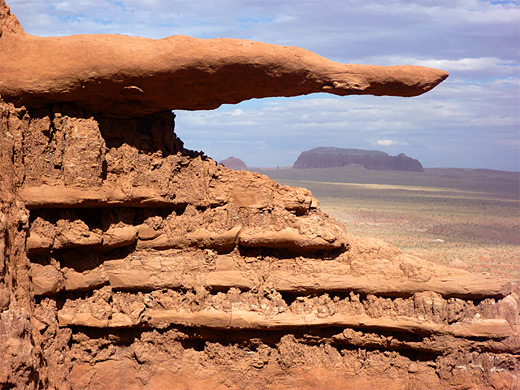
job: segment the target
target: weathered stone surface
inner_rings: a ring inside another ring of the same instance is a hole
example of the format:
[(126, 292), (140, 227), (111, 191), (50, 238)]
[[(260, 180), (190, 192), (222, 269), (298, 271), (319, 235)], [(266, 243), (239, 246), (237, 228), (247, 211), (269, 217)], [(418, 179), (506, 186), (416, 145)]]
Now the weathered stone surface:
[(139, 227), (131, 226), (126, 226), (122, 227), (112, 227), (107, 231), (103, 233), (102, 243), (103, 247), (108, 248), (114, 248), (127, 246), (132, 244), (136, 241), (138, 237)]
[(173, 36), (157, 40), (119, 35), (82, 35), (52, 38), (34, 37), (23, 32), (13, 15), (7, 15), (5, 1), (0, 1), (0, 19), (5, 20), (0, 38), (0, 94), (7, 101), (33, 108), (55, 103), (72, 103), (91, 112), (135, 117), (173, 109), (199, 110), (216, 108), (225, 103), (232, 104), (248, 99), (278, 96), (294, 96), (318, 92), (326, 92), (342, 96), (364, 94), (402, 96), (417, 96), (432, 89), (449, 75), (445, 71), (415, 66), (384, 66), (341, 64), (329, 60), (304, 49), (236, 39), (198, 39), (185, 36)]
[(326, 239), (317, 234), (311, 236), (300, 233), (297, 229), (291, 228), (285, 228), (279, 231), (258, 231), (255, 228), (241, 231), (238, 238), (240, 244), (247, 247), (268, 248), (300, 249), (315, 250), (326, 250), (345, 249), (349, 244), (334, 236)]
[[(109, 388), (106, 361), (130, 362), (135, 375), (145, 379), (141, 387), (161, 382), (162, 371), (173, 364), (197, 378), (203, 366), (210, 376), (219, 375), (239, 387), (260, 388), (275, 377), (286, 384), (297, 379), (299, 369), (313, 370), (321, 364), (315, 358), (326, 349), (323, 359), (340, 356), (321, 376), (320, 384), (333, 374), (349, 382), (364, 378), (366, 387), (372, 387), (388, 374), (387, 367), (395, 367), (395, 379), (405, 388), (420, 380), (431, 388), (450, 387), (454, 382), (489, 387), (499, 382), (510, 389), (518, 369), (520, 318), (518, 284), (432, 264), (376, 240), (350, 238), (341, 224), (323, 214), (309, 191), (282, 186), (261, 175), (246, 171), (231, 171), (201, 155), (185, 150), (173, 132), (173, 114), (162, 113), (142, 119), (82, 118), (81, 111), (40, 111), (35, 118), (28, 112), (3, 103), (0, 108), (2, 193), (5, 216), (0, 218), (0, 272), (10, 271), (0, 284), (1, 303), (9, 320), (23, 301), (30, 321), (25, 327), (35, 345), (22, 354), (9, 347), (13, 337), (27, 345), (27, 338), (0, 334), (0, 350), (8, 354), (8, 368), (0, 372), (2, 383), (27, 388)], [(62, 169), (76, 146), (93, 158), (76, 159), (71, 169)], [(449, 367), (462, 364), (473, 374), (463, 379)], [(478, 351), (487, 372), (474, 368), (472, 351)], [(253, 373), (250, 379), (233, 376), (231, 366)], [(67, 136), (72, 122), (85, 140)], [(19, 358), (29, 359), (31, 366), (25, 371)], [(374, 352), (369, 359), (357, 353), (366, 349)], [(191, 346), (203, 340), (205, 347), (196, 351)], [(11, 274), (22, 287), (12, 288)], [(422, 360), (410, 359), (417, 354), (426, 354)], [(37, 371), (42, 384), (31, 379)], [(369, 376), (360, 362), (371, 369)], [(125, 379), (119, 388), (129, 388)]]
[[(514, 389), (520, 372), (519, 283), (437, 266), (376, 240), (349, 238), (345, 228), (322, 212), (309, 190), (281, 186), (265, 176), (245, 171), (232, 172), (201, 154), (186, 150), (174, 132), (174, 114), (165, 111), (145, 117), (120, 119), (105, 116), (128, 115), (134, 108), (137, 116), (163, 108), (155, 99), (160, 95), (168, 109), (182, 97), (191, 108), (285, 91), (290, 95), (330, 87), (333, 93), (418, 93), (438, 82), (397, 72), (399, 79), (383, 87), (379, 84), (390, 80), (380, 73), (393, 69), (337, 65), (302, 50), (240, 41), (199, 41), (181, 36), (157, 41), (125, 37), (89, 36), (45, 39), (27, 36), (0, 0), (0, 48), (18, 49), (17, 54), (1, 52), (0, 72), (10, 72), (18, 55), (20, 72), (11, 78), (0, 77), (0, 87), (13, 82), (22, 92), (36, 45), (41, 55), (40, 73), (34, 73), (35, 87), (11, 98), (28, 102), (29, 110), (0, 102), (0, 388), (41, 389), (170, 389), (173, 384), (187, 388), (383, 388), (489, 388)], [(100, 107), (95, 93), (108, 104), (104, 115), (91, 115), (72, 105), (60, 105), (34, 110), (59, 96), (94, 111)], [(332, 84), (344, 81), (345, 69), (367, 71), (350, 85)], [(180, 89), (150, 91), (156, 82), (181, 80)], [(233, 75), (245, 87), (225, 89)], [(141, 61), (133, 52), (140, 50), (150, 58)], [(99, 56), (99, 50), (114, 49), (111, 55)], [(366, 75), (374, 76), (373, 85), (363, 83)], [(100, 78), (99, 90), (94, 85), (90, 76)], [(153, 73), (150, 79), (141, 77), (144, 70)], [(195, 94), (207, 95), (208, 100), (195, 99)], [(250, 56), (243, 63), (236, 55)], [(265, 82), (265, 89), (258, 89), (257, 82)]]
[(104, 285), (108, 283), (109, 278), (108, 276), (101, 267), (95, 269), (90, 271), (78, 272), (72, 269), (62, 269), (64, 279), (63, 286), (64, 290), (71, 291), (92, 290), (96, 288)]

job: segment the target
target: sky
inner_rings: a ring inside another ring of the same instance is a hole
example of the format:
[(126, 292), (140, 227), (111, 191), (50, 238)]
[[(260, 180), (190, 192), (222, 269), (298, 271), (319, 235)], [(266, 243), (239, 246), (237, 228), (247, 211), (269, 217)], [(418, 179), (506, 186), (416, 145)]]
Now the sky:
[(335, 61), (346, 63), (389, 65), (409, 64), (439, 68), (450, 72), (450, 77), (433, 90), (421, 96), (412, 98), (360, 96), (338, 97), (322, 93), (290, 98), (253, 99), (236, 105), (224, 105), (213, 111), (176, 111), (176, 132), (190, 149), (201, 150), (217, 161), (233, 156), (241, 158), (250, 167), (291, 166), (301, 152), (319, 146), (381, 150), (393, 155), (403, 153), (420, 160), (425, 167), (481, 168), (520, 171), (520, 1), (446, 0), (202, 0), (181, 1), (175, 0), (6, 0), (28, 34), (43, 36), (55, 36), (92, 33), (122, 34), (158, 38), (179, 34), (202, 38), (241, 38), (277, 44), (303, 47)]

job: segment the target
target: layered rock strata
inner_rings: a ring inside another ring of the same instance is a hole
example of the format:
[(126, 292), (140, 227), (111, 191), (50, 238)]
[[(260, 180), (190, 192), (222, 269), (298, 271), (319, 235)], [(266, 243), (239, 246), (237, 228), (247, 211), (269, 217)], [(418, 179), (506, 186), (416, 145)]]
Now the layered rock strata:
[(0, 378), (3, 387), (78, 389), (117, 388), (121, 389), (170, 388), (172, 382), (190, 388), (263, 388), (370, 387), (407, 388), (480, 387), (514, 388), (518, 377), (520, 348), (518, 289), (514, 283), (434, 265), (380, 242), (350, 239), (343, 226), (321, 212), (310, 191), (282, 186), (257, 173), (231, 171), (201, 154), (186, 150), (173, 131), (174, 115), (166, 112), (138, 119), (112, 119), (88, 114), (73, 107), (55, 106), (46, 110), (28, 110), (1, 103), (0, 112), (2, 183), (0, 302), (2, 306), (0, 352), (4, 358)]
[(349, 238), (344, 227), (323, 213), (309, 191), (280, 185), (257, 173), (229, 171), (202, 154), (186, 150), (175, 134), (173, 108), (210, 108), (254, 97), (295, 95), (323, 91), (339, 94), (416, 95), (431, 89), (447, 76), (446, 72), (416, 67), (378, 67), (337, 64), (300, 49), (236, 40), (200, 40), (175, 36), (158, 41), (120, 36), (32, 37), (25, 33), (4, 2), (0, 0), (0, 92), (10, 103), (0, 103), (0, 387), (24, 389), (264, 388), (516, 388), (519, 376), (519, 293), (517, 284), (438, 266), (405, 254), (384, 243)]

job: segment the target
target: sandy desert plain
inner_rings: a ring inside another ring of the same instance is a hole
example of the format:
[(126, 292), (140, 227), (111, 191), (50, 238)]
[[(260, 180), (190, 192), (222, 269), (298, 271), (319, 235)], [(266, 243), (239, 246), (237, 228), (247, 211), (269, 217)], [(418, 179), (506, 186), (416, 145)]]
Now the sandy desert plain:
[(438, 263), (475, 272), (485, 272), (507, 278), (520, 278), (520, 173), (479, 169), (433, 168), (420, 172), (389, 171), (367, 170), (361, 167), (339, 167), (337, 168), (309, 169), (282, 168), (278, 169), (250, 168), (286, 185), (309, 188), (325, 211), (347, 226), (348, 232), (355, 237), (359, 236), (378, 238), (393, 244), (402, 250)]

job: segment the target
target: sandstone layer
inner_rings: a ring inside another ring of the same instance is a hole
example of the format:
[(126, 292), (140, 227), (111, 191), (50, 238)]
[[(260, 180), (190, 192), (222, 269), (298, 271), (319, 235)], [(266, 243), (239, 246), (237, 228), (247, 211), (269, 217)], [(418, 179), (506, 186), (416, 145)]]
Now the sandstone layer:
[(117, 119), (94, 116), (72, 107), (55, 106), (48, 110), (29, 110), (2, 103), (0, 107), (1, 160), (0, 269), (0, 354), (3, 358), (0, 379), (1, 388), (40, 389), (169, 389), (174, 382), (181, 388), (300, 388), (424, 388), (513, 388), (518, 382), (520, 345), (519, 292), (515, 283), (434, 265), (381, 242), (351, 239), (341, 225), (320, 211), (318, 203), (307, 190), (282, 186), (261, 175), (245, 171), (231, 171), (199, 153), (186, 150), (173, 131), (174, 117), (169, 111), (138, 119)]
[(233, 104), (247, 99), (280, 96), (294, 96), (319, 92), (325, 92), (343, 96), (364, 94), (402, 96), (415, 96), (429, 91), (449, 75), (444, 71), (416, 66), (382, 66), (343, 64), (334, 62), (303, 49), (238, 39), (197, 39), (179, 35), (157, 40), (119, 35), (82, 35), (46, 38), (26, 34), (3, 0), (0, 0), (0, 21), (2, 28), (0, 38), (0, 94), (5, 100), (16, 104), (42, 108), (47, 104), (67, 102), (96, 113), (135, 117), (173, 109), (195, 110), (202, 109), (214, 109), (225, 103)]
[(373, 150), (349, 149), (330, 147), (319, 147), (302, 152), (292, 167), (301, 169), (310, 168), (321, 168), (340, 167), (354, 164), (357, 166), (361, 166), (367, 169), (384, 170), (396, 170), (420, 172), (424, 171), (422, 164), (417, 160), (409, 157), (402, 153), (396, 156), (391, 156), (384, 152)]
[(249, 98), (326, 91), (339, 94), (366, 93), (411, 96), (432, 88), (447, 75), (441, 71), (407, 67), (389, 68), (336, 64), (301, 49), (234, 40), (198, 40), (176, 36), (157, 41), (119, 36), (87, 36), (39, 38), (26, 35), (4, 1), (0, 0), (0, 93), (11, 103), (0, 103), (0, 389), (143, 389), (200, 388), (225, 389), (468, 388), (518, 388), (520, 344), (519, 292), (518, 283), (434, 265), (381, 242), (351, 239), (343, 226), (322, 212), (309, 190), (282, 186), (257, 173), (231, 171), (200, 153), (186, 150), (175, 134), (173, 108), (211, 108)]

